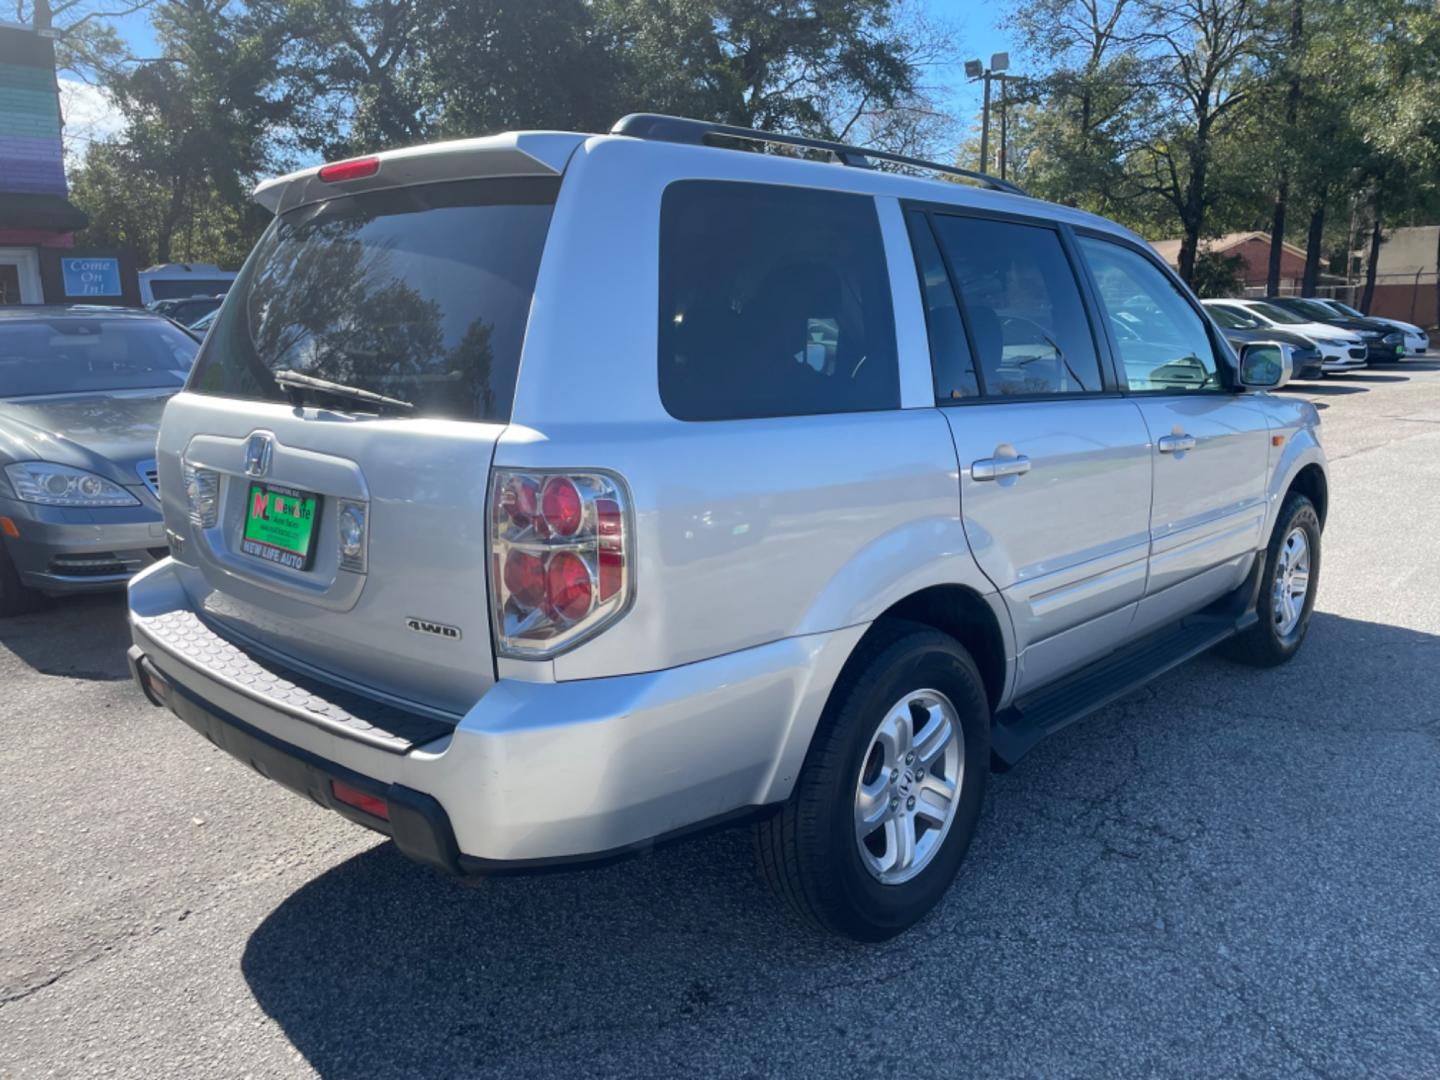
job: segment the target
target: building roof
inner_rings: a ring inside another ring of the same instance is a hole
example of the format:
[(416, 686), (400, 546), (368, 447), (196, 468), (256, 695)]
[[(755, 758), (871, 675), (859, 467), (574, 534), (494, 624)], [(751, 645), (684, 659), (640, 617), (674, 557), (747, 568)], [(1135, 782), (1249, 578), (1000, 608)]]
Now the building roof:
[(83, 229), (89, 222), (88, 215), (71, 204), (63, 194), (20, 192), (4, 192), (0, 200), (0, 228), (28, 228), (67, 232)]
[[(1213, 238), (1203, 238), (1200, 242), (1200, 249), (1224, 253), (1251, 240), (1259, 240), (1268, 244), (1270, 240), (1269, 233), (1257, 230), (1242, 232), (1236, 232)], [(1149, 241), (1153, 249), (1172, 266), (1177, 265), (1179, 252), (1182, 243), (1180, 239)], [(1305, 257), (1305, 251), (1296, 245), (1286, 242), (1282, 246), (1300, 259)]]

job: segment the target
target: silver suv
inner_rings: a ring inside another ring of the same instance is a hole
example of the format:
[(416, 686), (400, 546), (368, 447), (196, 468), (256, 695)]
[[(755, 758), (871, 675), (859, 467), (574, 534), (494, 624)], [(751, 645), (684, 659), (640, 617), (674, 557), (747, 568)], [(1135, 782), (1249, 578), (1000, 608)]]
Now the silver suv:
[(405, 855), (458, 874), (482, 874), (603, 860), (715, 824), (753, 819), (761, 871), (800, 915), (836, 933), (879, 940), (914, 924), (947, 890), (972, 836), (989, 770), (1010, 767), (1038, 740), (1212, 645), (1249, 664), (1278, 665), (1299, 649), (1314, 601), (1328, 488), (1313, 406), (1262, 392), (1287, 378), (1280, 350), (1261, 342), (1237, 358), (1192, 296), (1140, 239), (1113, 224), (971, 173), (947, 182), (900, 172), (922, 164), (847, 147), (654, 116), (630, 116), (607, 135), (519, 133), (403, 150), (311, 169), (262, 184), (255, 197), (276, 216), (226, 299), (185, 390), (168, 404), (159, 439), (160, 486), (172, 555), (132, 581), (133, 670), (146, 695), (265, 776), (390, 837)]

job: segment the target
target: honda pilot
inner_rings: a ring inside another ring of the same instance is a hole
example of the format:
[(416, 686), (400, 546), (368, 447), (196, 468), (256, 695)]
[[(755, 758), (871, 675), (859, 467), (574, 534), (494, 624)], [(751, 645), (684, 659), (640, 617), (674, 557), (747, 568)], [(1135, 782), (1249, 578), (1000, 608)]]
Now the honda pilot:
[(1315, 599), (1328, 490), (1314, 407), (1270, 392), (1288, 379), (1286, 354), (1263, 340), (1235, 354), (1190, 292), (1140, 238), (1101, 217), (1034, 199), (1001, 180), (855, 147), (639, 114), (603, 135), (525, 132), (405, 149), (309, 169), (261, 184), (255, 197), (275, 218), (243, 268), (160, 428), (157, 466), (170, 554), (131, 582), (132, 669), (146, 696), (262, 775), (384, 835), (410, 858), (455, 874), (487, 874), (598, 862), (719, 824), (750, 823), (763, 876), (801, 917), (831, 932), (874, 941), (902, 932), (938, 903), (962, 864), (991, 770), (1013, 767), (1037, 741), (1214, 646), (1245, 664), (1280, 665), (1302, 645)]

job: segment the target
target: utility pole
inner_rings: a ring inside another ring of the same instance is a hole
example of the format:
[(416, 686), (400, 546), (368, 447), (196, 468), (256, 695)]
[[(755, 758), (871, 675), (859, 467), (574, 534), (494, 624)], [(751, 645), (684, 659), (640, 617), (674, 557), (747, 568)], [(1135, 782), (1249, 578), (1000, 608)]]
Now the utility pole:
[(1007, 77), (1002, 73), (1008, 69), (1009, 61), (1008, 52), (993, 53), (988, 68), (978, 59), (966, 61), (964, 68), (968, 81), (983, 80), (983, 98), (982, 127), (979, 172), (988, 172), (989, 162), (989, 135), (991, 104), (991, 81), (997, 80), (1001, 81), (1001, 152), (1000, 156), (1001, 178), (1005, 176), (1006, 166), (1005, 156), (1006, 122), (1006, 113), (1005, 109), (1006, 93), (1004, 84)]
[(984, 81), (982, 123), (982, 135), (979, 171), (983, 173), (988, 171), (989, 161), (989, 134), (991, 91), (991, 72), (987, 70), (982, 77)]
[(1006, 84), (1008, 80), (1003, 76), (999, 76), (1000, 82), (1000, 125), (1001, 131), (999, 161), (999, 175), (1003, 181), (1007, 176), (1007, 144), (1008, 122), (1007, 95)]

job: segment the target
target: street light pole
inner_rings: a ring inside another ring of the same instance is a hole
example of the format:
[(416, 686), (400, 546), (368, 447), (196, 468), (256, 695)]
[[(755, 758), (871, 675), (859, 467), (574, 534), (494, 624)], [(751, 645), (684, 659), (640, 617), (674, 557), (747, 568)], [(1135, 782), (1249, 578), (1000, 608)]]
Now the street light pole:
[(983, 173), (987, 172), (989, 163), (989, 129), (992, 73), (988, 69), (982, 76), (984, 84), (982, 121), (982, 134), (979, 171)]
[(1001, 180), (1007, 179), (1007, 147), (1008, 117), (1006, 84), (1008, 80), (1005, 76), (1000, 75), (1000, 137), (999, 170)]
[(980, 156), (980, 172), (987, 172), (989, 164), (989, 133), (991, 102), (991, 81), (998, 78), (1001, 82), (1002, 115), (1001, 120), (1001, 171), (1003, 179), (1005, 168), (1005, 126), (1006, 122), (1004, 110), (1005, 92), (1003, 72), (1008, 68), (1009, 60), (1008, 53), (993, 53), (988, 69), (979, 59), (967, 61), (964, 66), (966, 76), (972, 82), (983, 79), (983, 102)]

